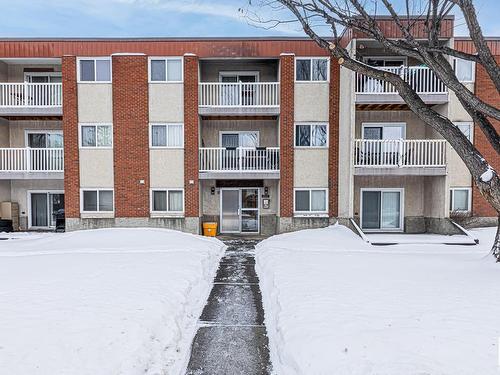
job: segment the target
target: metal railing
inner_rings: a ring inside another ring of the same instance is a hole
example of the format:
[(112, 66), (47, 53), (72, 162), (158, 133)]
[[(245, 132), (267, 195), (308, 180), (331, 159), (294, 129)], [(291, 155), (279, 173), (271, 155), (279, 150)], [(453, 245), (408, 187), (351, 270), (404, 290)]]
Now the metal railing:
[[(447, 89), (443, 82), (438, 78), (432, 70), (427, 67), (412, 66), (412, 67), (403, 66), (399, 67), (378, 67), (378, 69), (396, 74), (409, 83), (412, 88), (419, 94), (443, 94), (447, 93)], [(356, 93), (375, 94), (386, 94), (384, 93), (394, 94), (398, 93), (394, 86), (387, 82), (369, 77), (361, 74), (356, 74)]]
[(401, 139), (389, 140), (378, 140), (356, 139), (354, 142), (354, 165), (358, 167), (441, 167), (446, 166), (446, 140), (405, 140)]
[(64, 152), (63, 148), (0, 148), (0, 172), (64, 172)]
[(204, 107), (278, 107), (280, 103), (280, 86), (279, 82), (231, 83), (224, 83), (220, 82), (208, 83), (199, 83), (199, 106)]
[(222, 147), (199, 148), (199, 168), (200, 172), (215, 171), (221, 171), (226, 172), (230, 171), (239, 172), (260, 172), (279, 171), (279, 147), (256, 148), (251, 147), (226, 148)]
[(28, 108), (39, 107), (62, 107), (62, 83), (25, 83), (0, 83), (0, 107), (24, 107)]

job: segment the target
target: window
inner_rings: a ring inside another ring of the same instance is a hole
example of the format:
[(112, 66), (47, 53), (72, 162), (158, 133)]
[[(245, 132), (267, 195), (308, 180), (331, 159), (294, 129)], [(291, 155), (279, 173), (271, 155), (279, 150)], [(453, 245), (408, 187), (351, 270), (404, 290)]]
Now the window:
[(27, 146), (31, 148), (63, 148), (63, 136), (62, 132), (58, 131), (32, 131), (30, 130), (26, 132)]
[(220, 134), (220, 138), (219, 143), (221, 147), (229, 148), (244, 147), (259, 147), (259, 132), (255, 131), (239, 131), (233, 132), (227, 131), (221, 131)]
[(455, 212), (466, 212), (470, 211), (471, 202), (470, 198), (471, 188), (451, 188), (450, 191), (450, 211)]
[(79, 82), (111, 82), (111, 62), (110, 58), (100, 58), (88, 59), (79, 59)]
[(96, 125), (89, 124), (85, 124), (80, 126), (80, 135), (81, 141), (80, 143), (81, 147), (85, 147), (106, 148), (112, 147), (112, 125), (108, 124)]
[(178, 213), (182, 213), (184, 211), (183, 196), (183, 190), (177, 189), (156, 189), (152, 191), (152, 212)]
[(87, 190), (82, 190), (81, 198), (82, 200), (82, 212), (113, 212), (113, 190), (107, 189), (91, 189)]
[(462, 82), (473, 82), (474, 80), (474, 64), (472, 61), (460, 59), (461, 58), (456, 58), (455, 61), (455, 69), (456, 75), (459, 81)]
[(295, 213), (304, 214), (327, 213), (327, 189), (295, 189), (294, 210)]
[(183, 79), (182, 74), (182, 58), (151, 58), (150, 61), (150, 82), (182, 82)]
[(473, 130), (473, 124), (469, 122), (464, 122), (460, 123), (454, 123), (472, 144)]
[(329, 62), (328, 58), (296, 58), (295, 63), (296, 81), (314, 81), (323, 82), (328, 80), (328, 68)]
[(376, 67), (400, 67), (406, 65), (406, 59), (405, 57), (393, 56), (388, 56), (386, 57), (365, 57), (364, 60), (366, 63), (368, 65)]
[(151, 124), (151, 147), (163, 147), (182, 148), (184, 144), (184, 131), (183, 124)]
[(328, 131), (327, 124), (296, 124), (295, 135), (295, 147), (327, 147), (328, 137)]

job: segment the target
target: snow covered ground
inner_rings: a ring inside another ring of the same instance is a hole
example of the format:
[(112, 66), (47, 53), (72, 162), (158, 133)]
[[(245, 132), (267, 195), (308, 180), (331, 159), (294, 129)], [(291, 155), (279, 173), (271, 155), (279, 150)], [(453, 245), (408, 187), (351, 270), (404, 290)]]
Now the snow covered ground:
[(275, 236), (257, 245), (256, 266), (262, 290), (266, 325), (270, 341), (271, 358), (275, 372), (281, 375), (307, 374), (366, 375), (499, 375), (500, 299), (500, 266), (488, 254), (496, 228), (473, 230), (472, 234), (480, 239), (480, 245), (474, 246), (408, 244), (388, 246), (370, 246), (343, 226), (333, 226), (328, 228), (303, 231)]
[(12, 375), (49, 375), (178, 374), (185, 365), (198, 319), (212, 285), (212, 280), (225, 247), (221, 241), (168, 230), (156, 229), (102, 229), (61, 234), (21, 235), (14, 239), (0, 241), (0, 373)]

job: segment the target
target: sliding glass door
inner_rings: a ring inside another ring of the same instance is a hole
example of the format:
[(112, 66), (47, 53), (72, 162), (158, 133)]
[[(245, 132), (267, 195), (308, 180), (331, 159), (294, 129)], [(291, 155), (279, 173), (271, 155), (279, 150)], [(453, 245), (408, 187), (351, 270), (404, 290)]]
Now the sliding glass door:
[(64, 208), (64, 194), (57, 192), (31, 192), (30, 195), (30, 227), (35, 228), (48, 228), (55, 227), (55, 214)]
[(369, 230), (402, 230), (402, 190), (378, 190), (368, 189), (361, 191), (361, 223), (362, 229)]

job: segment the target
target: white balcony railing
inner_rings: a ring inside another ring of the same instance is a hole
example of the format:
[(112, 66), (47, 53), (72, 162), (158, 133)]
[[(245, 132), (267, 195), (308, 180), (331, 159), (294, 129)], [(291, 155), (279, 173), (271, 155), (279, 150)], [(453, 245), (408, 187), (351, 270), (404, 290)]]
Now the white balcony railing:
[(0, 83), (0, 107), (24, 107), (28, 108), (39, 107), (62, 107), (62, 83)]
[(446, 140), (405, 140), (401, 139), (391, 140), (374, 140), (356, 139), (354, 142), (354, 165), (357, 167), (442, 167), (446, 166)]
[(199, 83), (199, 106), (204, 107), (279, 107), (280, 101), (280, 86), (279, 82), (232, 83), (226, 83), (217, 82), (213, 83)]
[(0, 172), (63, 172), (64, 168), (64, 152), (63, 148), (0, 148)]
[[(378, 69), (396, 74), (409, 83), (412, 88), (419, 94), (445, 94), (447, 91), (446, 87), (442, 81), (438, 79), (433, 71), (427, 67), (409, 67), (403, 66), (401, 67), (379, 67)], [(356, 74), (356, 93), (361, 94), (396, 94), (398, 93), (394, 86), (387, 82), (362, 75), (363, 74)]]
[(200, 172), (212, 172), (216, 171), (227, 172), (272, 172), (279, 171), (279, 147), (256, 148), (250, 147), (229, 148), (219, 147), (212, 147), (208, 148), (199, 148), (199, 166)]

